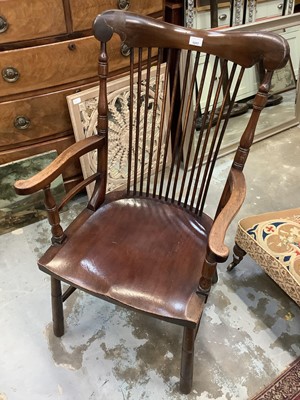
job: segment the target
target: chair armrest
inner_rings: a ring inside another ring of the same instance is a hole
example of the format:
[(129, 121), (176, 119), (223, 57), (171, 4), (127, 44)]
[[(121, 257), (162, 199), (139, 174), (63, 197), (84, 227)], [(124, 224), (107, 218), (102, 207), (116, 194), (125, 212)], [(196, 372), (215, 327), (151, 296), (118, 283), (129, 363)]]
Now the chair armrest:
[(45, 168), (41, 171), (32, 177), (26, 180), (20, 180), (15, 182), (14, 187), (17, 194), (22, 195), (26, 195), (34, 193), (41, 189), (46, 187), (61, 174), (66, 166), (73, 161), (88, 152), (95, 149), (99, 149), (103, 146), (104, 142), (104, 137), (95, 135), (75, 143), (65, 150), (53, 161)]
[(229, 254), (229, 249), (224, 243), (226, 232), (231, 222), (239, 210), (245, 198), (246, 192), (246, 184), (244, 175), (242, 171), (232, 168), (229, 174), (227, 183), (229, 186), (229, 197), (225, 205), (216, 218), (209, 234), (208, 245), (210, 249), (215, 255), (218, 262), (225, 262)]

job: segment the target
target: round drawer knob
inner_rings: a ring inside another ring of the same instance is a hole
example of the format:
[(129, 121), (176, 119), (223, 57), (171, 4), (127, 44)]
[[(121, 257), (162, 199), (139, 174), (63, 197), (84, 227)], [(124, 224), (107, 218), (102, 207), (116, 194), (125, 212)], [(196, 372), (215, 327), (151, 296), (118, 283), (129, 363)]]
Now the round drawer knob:
[(71, 51), (75, 51), (76, 49), (76, 44), (72, 43), (69, 43), (68, 45), (68, 49)]
[(121, 54), (125, 57), (128, 57), (130, 55), (131, 51), (130, 47), (127, 45), (123, 43), (121, 46), (120, 50)]
[(223, 14), (219, 15), (219, 20), (223, 21), (227, 19), (227, 14)]
[(6, 17), (0, 16), (0, 33), (1, 33), (5, 32), (8, 28), (9, 25), (6, 19), (4, 18)]
[(7, 67), (2, 70), (2, 76), (5, 81), (11, 83), (16, 82), (19, 78), (20, 75), (17, 69), (13, 67)]
[(283, 7), (283, 4), (281, 3), (277, 5), (277, 7), (280, 11)]
[(127, 10), (129, 8), (130, 4), (130, 0), (118, 0), (118, 8), (121, 10)]
[(22, 130), (27, 129), (30, 125), (31, 121), (25, 116), (17, 116), (14, 121), (14, 125), (16, 129)]

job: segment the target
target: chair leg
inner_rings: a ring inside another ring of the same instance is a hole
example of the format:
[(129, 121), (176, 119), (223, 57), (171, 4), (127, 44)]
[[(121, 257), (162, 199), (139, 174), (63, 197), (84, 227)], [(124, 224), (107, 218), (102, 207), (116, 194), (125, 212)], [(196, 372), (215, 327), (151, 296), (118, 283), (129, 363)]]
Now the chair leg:
[(212, 278), (212, 284), (216, 284), (218, 281), (218, 273), (217, 269), (216, 269)]
[(194, 343), (197, 332), (197, 329), (189, 328), (185, 327), (184, 329), (182, 347), (181, 369), (180, 376), (180, 391), (185, 394), (190, 393), (192, 387), (193, 379), (193, 375), (194, 353)]
[(228, 265), (227, 270), (228, 271), (230, 271), (237, 265), (241, 262), (243, 258), (246, 254), (246, 253), (236, 242), (233, 249), (233, 261)]
[(60, 337), (64, 334), (64, 325), (63, 304), (62, 297), (61, 282), (55, 278), (51, 277), (51, 287), (52, 309), (53, 331), (55, 336)]

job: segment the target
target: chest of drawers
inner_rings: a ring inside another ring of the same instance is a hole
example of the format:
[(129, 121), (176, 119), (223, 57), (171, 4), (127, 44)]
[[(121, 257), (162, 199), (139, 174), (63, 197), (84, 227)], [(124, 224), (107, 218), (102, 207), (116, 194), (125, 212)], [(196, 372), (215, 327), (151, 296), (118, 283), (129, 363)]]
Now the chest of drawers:
[[(0, 5), (0, 164), (4, 164), (50, 151), (56, 151), (58, 154), (74, 142), (74, 138), (66, 100), (66, 96), (95, 85), (98, 80), (97, 75), (98, 42), (92, 36), (91, 25), (96, 15), (107, 9), (123, 9), (160, 18), (163, 16), (163, 0), (47, 0), (1, 0)], [(116, 40), (111, 51), (113, 55), (112, 72), (126, 68), (127, 63), (126, 52), (121, 52), (121, 43)], [(81, 177), (81, 170), (79, 164), (69, 168), (63, 177), (66, 189), (71, 188)]]

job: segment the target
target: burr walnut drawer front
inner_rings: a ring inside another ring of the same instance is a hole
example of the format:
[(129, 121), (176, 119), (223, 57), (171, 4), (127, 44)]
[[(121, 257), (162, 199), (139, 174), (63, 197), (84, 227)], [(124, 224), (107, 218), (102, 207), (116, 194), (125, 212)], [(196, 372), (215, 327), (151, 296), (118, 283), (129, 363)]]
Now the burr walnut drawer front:
[[(2, 71), (2, 77), (0, 77), (0, 90), (1, 96), (13, 95), (63, 85), (70, 84), (77, 81), (89, 79), (98, 79), (98, 72), (99, 42), (93, 37), (73, 40), (44, 46), (3, 52), (0, 59), (0, 67)], [(110, 72), (112, 72), (129, 66), (129, 55), (128, 48), (121, 44), (120, 38), (116, 36), (109, 44), (110, 68)]]
[(73, 24), (73, 30), (76, 31), (88, 29), (91, 29), (92, 22), (96, 16), (106, 10), (111, 9), (117, 9), (126, 10), (134, 12), (141, 14), (147, 15), (163, 11), (163, 0), (101, 0), (70, 0), (71, 12)]
[(66, 33), (66, 28), (63, 4), (62, 0), (49, 0), (45, 1), (41, 0), (0, 0), (0, 43), (6, 43), (24, 40), (29, 40)]
[(0, 90), (1, 96), (13, 95), (30, 91), (48, 88), (81, 80), (89, 79), (97, 76), (97, 60), (99, 52), (99, 42), (93, 37), (89, 37), (74, 40), (22, 49), (2, 52), (0, 60), (2, 75), (0, 79)]
[(65, 90), (14, 101), (3, 102), (0, 106), (0, 146), (7, 149), (13, 145), (21, 146), (27, 143), (42, 141), (44, 138), (52, 136), (61, 136), (72, 129), (66, 98), (67, 95), (72, 94), (80, 90), (83, 90), (95, 85), (95, 82), (83, 86), (70, 88)]

